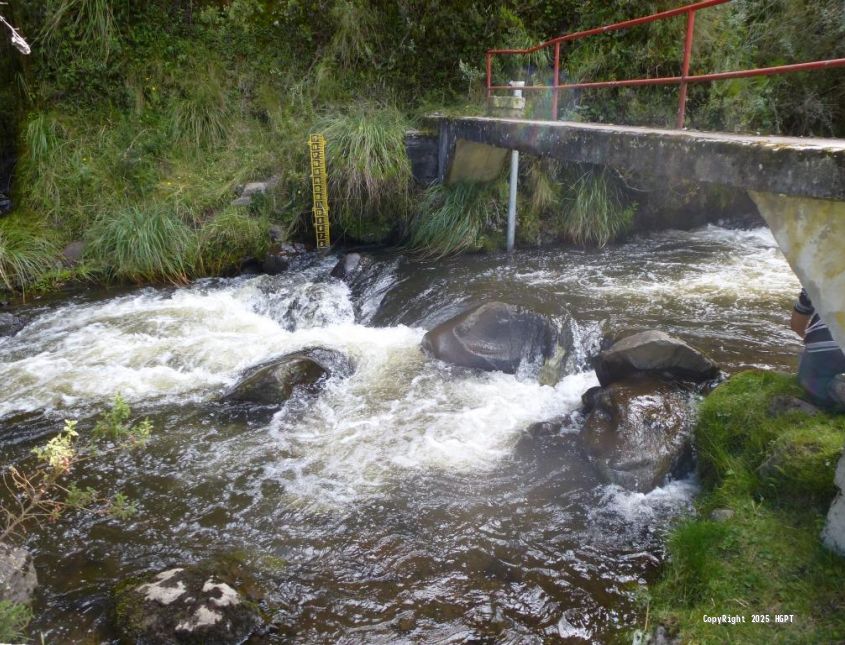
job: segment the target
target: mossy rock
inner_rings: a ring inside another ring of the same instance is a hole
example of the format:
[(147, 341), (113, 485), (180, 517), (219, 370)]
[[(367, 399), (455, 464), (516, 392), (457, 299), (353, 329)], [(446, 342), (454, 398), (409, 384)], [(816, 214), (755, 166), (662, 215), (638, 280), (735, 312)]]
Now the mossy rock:
[(803, 505), (810, 504), (826, 508), (835, 496), (834, 472), (843, 447), (843, 433), (825, 424), (819, 424), (814, 427), (799, 428), (781, 435), (773, 442), (766, 458), (756, 471), (760, 479), (758, 489), (761, 495)]

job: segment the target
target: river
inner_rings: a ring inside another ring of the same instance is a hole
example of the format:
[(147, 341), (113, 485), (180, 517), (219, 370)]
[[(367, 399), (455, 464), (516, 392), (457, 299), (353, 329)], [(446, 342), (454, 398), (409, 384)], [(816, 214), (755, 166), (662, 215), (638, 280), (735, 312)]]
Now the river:
[[(506, 256), (464, 256), (433, 262), (381, 254), (352, 285), (327, 277), (337, 258), (313, 257), (285, 275), (201, 280), (182, 288), (144, 288), (116, 294), (80, 294), (62, 302), (31, 305), (21, 311), (31, 321), (15, 338), (0, 339), (0, 441), (4, 463), (22, 458), (31, 447), (58, 431), (64, 418), (78, 418), (83, 433), (117, 391), (155, 425), (153, 440), (140, 452), (110, 456), (78, 471), (79, 480), (109, 495), (121, 490), (139, 503), (140, 513), (126, 521), (76, 512), (32, 531), (25, 541), (35, 554), (41, 584), (31, 633), (44, 632), (46, 642), (98, 642), (112, 638), (110, 591), (122, 579), (216, 556), (237, 557), (255, 571), (274, 628), (256, 642), (536, 641), (603, 642), (644, 618), (636, 593), (659, 572), (665, 532), (673, 520), (690, 511), (697, 484), (691, 477), (640, 495), (602, 484), (566, 438), (578, 430), (580, 395), (597, 381), (586, 360), (606, 333), (655, 327), (678, 335), (716, 359), (728, 373), (749, 367), (794, 369), (799, 345), (786, 324), (799, 285), (767, 229), (738, 230), (711, 226), (693, 231), (650, 234), (604, 250), (545, 249)], [(425, 330), (472, 304), (494, 299), (520, 304), (554, 316), (569, 316), (577, 350), (558, 386), (541, 386), (526, 377), (459, 370), (426, 357), (417, 349)], [(275, 356), (318, 344), (349, 355), (357, 369), (349, 379), (332, 379), (317, 399), (294, 399), (279, 411), (227, 406), (218, 399), (245, 368)], [(563, 420), (563, 430), (530, 455), (514, 450), (523, 428), (548, 419)]]

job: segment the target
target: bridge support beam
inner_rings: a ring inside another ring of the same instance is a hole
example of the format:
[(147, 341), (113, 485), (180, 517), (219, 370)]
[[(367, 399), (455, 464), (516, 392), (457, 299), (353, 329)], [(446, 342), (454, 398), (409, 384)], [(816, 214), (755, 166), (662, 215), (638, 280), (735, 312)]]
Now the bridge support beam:
[(788, 196), (762, 192), (749, 192), (770, 228), (779, 246), (802, 284), (806, 288), (815, 308), (829, 327), (834, 339), (845, 349), (845, 250), (845, 201), (837, 201)]

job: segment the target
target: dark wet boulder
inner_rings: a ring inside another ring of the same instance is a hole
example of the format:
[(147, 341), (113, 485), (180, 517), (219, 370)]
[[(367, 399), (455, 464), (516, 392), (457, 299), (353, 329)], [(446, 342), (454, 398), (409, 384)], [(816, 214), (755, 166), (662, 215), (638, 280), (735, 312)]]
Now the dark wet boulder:
[(347, 253), (340, 259), (332, 270), (330, 274), (331, 277), (343, 280), (348, 280), (357, 271), (361, 268), (362, 256), (357, 253)]
[(299, 259), (307, 253), (307, 249), (303, 244), (297, 243), (284, 243), (276, 242), (272, 229), (270, 235), (274, 243), (264, 257), (261, 264), (262, 271), (269, 275), (277, 275), (286, 271)]
[(25, 322), (19, 317), (10, 313), (0, 313), (0, 337), (9, 336), (13, 336), (25, 326)]
[(639, 372), (657, 375), (667, 378), (699, 382), (714, 378), (719, 374), (719, 366), (700, 352), (681, 340), (661, 331), (653, 330), (634, 334), (616, 342), (609, 349), (602, 351), (594, 362), (595, 370), (601, 385), (606, 386)]
[(26, 549), (0, 543), (0, 601), (22, 604), (30, 604), (32, 596), (38, 585), (38, 580), (31, 555)]
[(171, 568), (147, 578), (130, 581), (119, 586), (115, 593), (115, 625), (123, 643), (166, 643), (233, 644), (244, 642), (262, 623), (257, 605), (239, 586), (239, 582), (220, 575), (210, 566), (201, 565)]
[(605, 480), (633, 491), (647, 492), (659, 485), (670, 475), (680, 475), (691, 466), (691, 437), (694, 420), (694, 403), (690, 394), (668, 383), (648, 378), (633, 378), (606, 387), (592, 395), (592, 410), (588, 415), (580, 435), (584, 449)]
[(249, 369), (240, 380), (223, 395), (223, 400), (235, 402), (246, 402), (269, 405), (282, 403), (290, 398), (296, 390), (312, 393), (318, 392), (332, 375), (344, 377), (352, 373), (353, 369), (349, 359), (338, 352), (321, 348), (311, 348), (276, 358)]
[[(422, 341), (422, 349), (431, 356), (448, 363), (470, 368), (515, 374), (523, 364), (541, 365), (555, 363), (559, 367), (571, 343), (564, 333), (549, 319), (532, 311), (513, 305), (497, 302), (491, 302), (473, 308), (448, 320), (426, 333)], [(556, 382), (556, 378), (550, 377), (544, 382)]]

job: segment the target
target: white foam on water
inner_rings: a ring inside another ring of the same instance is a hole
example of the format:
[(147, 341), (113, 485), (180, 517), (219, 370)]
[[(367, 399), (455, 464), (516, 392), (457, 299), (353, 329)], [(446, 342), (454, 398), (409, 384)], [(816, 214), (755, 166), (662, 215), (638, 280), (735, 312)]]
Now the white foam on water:
[[(37, 319), (0, 348), (0, 382), (4, 383), (0, 400), (0, 415), (39, 409), (60, 410), (111, 399), (119, 391), (130, 401), (160, 397), (183, 398), (190, 393), (202, 398), (233, 382), (242, 370), (269, 357), (302, 348), (304, 344), (317, 342), (322, 336), (307, 333), (309, 329), (336, 321), (346, 325), (353, 317), (347, 286), (337, 282), (315, 285), (307, 282), (299, 285), (274, 312), (261, 311), (269, 298), (259, 289), (264, 278), (232, 281), (222, 287), (197, 286), (168, 292), (150, 290), (93, 304), (63, 306)], [(295, 325), (307, 325), (302, 332), (287, 332), (285, 318)], [(309, 306), (293, 307), (293, 303), (306, 301)]]
[(602, 508), (619, 515), (628, 522), (635, 523), (642, 523), (651, 519), (658, 515), (674, 515), (691, 510), (691, 502), (700, 489), (699, 481), (693, 476), (678, 480), (673, 480), (647, 493), (641, 493), (627, 490), (615, 485), (606, 485), (603, 497)]
[[(345, 504), (359, 495), (379, 490), (396, 474), (423, 469), (441, 469), (453, 472), (489, 469), (511, 452), (520, 431), (532, 423), (563, 415), (579, 407), (581, 393), (598, 382), (593, 371), (567, 376), (555, 387), (543, 386), (501, 373), (480, 373), (450, 368), (423, 356), (417, 347), (420, 335), (411, 343), (403, 341), (398, 330), (357, 329), (373, 336), (365, 350), (366, 362), (346, 381), (333, 383), (301, 418), (290, 419), (284, 410), (274, 419), (273, 429), (278, 441), (279, 457), (269, 469), (271, 474), (284, 480), (289, 494), (326, 503)], [(386, 342), (392, 335), (397, 343)]]

